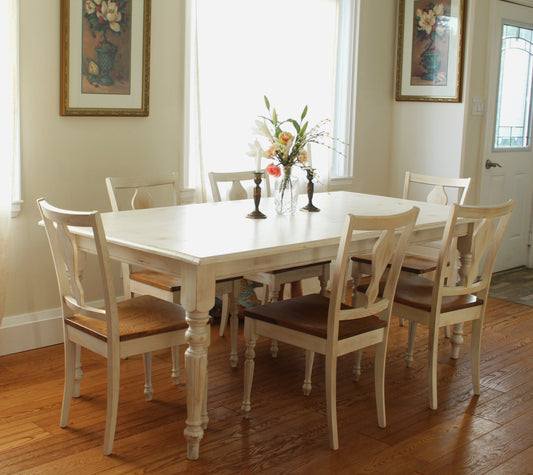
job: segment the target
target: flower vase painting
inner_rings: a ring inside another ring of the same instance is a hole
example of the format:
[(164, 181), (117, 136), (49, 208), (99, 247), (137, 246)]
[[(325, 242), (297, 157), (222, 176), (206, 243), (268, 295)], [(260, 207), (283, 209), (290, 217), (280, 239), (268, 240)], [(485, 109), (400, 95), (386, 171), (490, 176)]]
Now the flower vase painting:
[(466, 0), (399, 0), (398, 21), (398, 42), (396, 78), (396, 100), (406, 101), (461, 102), (462, 88), (465, 8)]
[(60, 15), (61, 43), (60, 56), (61, 69), (60, 82), (60, 113), (64, 116), (149, 116), (150, 40), (151, 0), (61, 0)]
[(83, 56), (81, 65), (82, 69), (82, 93), (113, 94), (129, 94), (131, 82), (131, 31), (129, 27), (129, 19), (131, 15), (131, 0), (114, 1), (98, 0), (84, 0), (84, 16), (82, 26), (82, 32), (83, 36), (82, 45)]
[(425, 0), (418, 0), (413, 3), (414, 13), (414, 36), (412, 56), (411, 84), (439, 84), (446, 85), (448, 68), (450, 27), (450, 2), (445, 0), (437, 3)]

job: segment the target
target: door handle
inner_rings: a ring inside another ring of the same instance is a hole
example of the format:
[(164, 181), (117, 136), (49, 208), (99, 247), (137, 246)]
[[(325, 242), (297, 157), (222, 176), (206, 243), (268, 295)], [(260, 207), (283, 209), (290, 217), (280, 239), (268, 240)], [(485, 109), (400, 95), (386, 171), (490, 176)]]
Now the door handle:
[(493, 162), (489, 159), (487, 159), (485, 163), (485, 168), (488, 169), (496, 167), (502, 168), (503, 167), (501, 163), (495, 162)]

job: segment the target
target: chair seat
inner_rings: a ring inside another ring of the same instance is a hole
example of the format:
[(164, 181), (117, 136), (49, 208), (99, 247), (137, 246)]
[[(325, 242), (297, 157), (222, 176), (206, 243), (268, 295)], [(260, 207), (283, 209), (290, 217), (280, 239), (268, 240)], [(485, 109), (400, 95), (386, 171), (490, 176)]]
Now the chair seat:
[(181, 278), (173, 275), (151, 270), (141, 270), (130, 273), (130, 280), (136, 281), (148, 285), (170, 292), (176, 292), (180, 290), (181, 286)]
[[(406, 253), (402, 265), (402, 271), (417, 274), (426, 274), (435, 271), (437, 266), (437, 261), (431, 258), (424, 256), (410, 253)], [(356, 256), (352, 257), (353, 261), (371, 265), (371, 255), (363, 255), (361, 256)]]
[[(429, 312), (431, 309), (432, 296), (434, 284), (432, 280), (415, 275), (400, 275), (394, 299), (396, 303), (406, 305)], [(442, 300), (441, 313), (444, 313), (476, 306), (482, 305), (484, 301), (471, 294), (456, 296), (445, 296)]]
[[(329, 298), (318, 294), (312, 294), (271, 303), (258, 307), (247, 308), (244, 313), (245, 317), (251, 318), (278, 325), (287, 328), (323, 338), (327, 337), (327, 323), (329, 303)], [(339, 339), (347, 338), (381, 328), (385, 328), (387, 324), (376, 316), (370, 316), (354, 320), (341, 321), (339, 328)], [(343, 303), (342, 308), (346, 309), (351, 308)]]
[[(117, 302), (119, 325), (120, 340), (125, 341), (157, 334), (186, 329), (188, 325), (185, 319), (185, 309), (179, 305), (147, 295)], [(105, 322), (86, 317), (77, 314), (66, 319), (66, 324), (107, 342), (107, 330)]]

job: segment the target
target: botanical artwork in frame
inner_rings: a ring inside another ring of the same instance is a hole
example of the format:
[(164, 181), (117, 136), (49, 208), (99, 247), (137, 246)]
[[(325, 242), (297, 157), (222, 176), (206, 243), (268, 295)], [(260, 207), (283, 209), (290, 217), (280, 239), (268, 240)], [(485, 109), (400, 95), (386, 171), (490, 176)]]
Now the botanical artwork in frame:
[(461, 102), (462, 87), (465, 4), (467, 0), (399, 0), (397, 61), (396, 74), (396, 101)]
[(149, 110), (150, 21), (151, 0), (61, 0), (61, 87), (60, 114), (66, 116), (148, 116)]

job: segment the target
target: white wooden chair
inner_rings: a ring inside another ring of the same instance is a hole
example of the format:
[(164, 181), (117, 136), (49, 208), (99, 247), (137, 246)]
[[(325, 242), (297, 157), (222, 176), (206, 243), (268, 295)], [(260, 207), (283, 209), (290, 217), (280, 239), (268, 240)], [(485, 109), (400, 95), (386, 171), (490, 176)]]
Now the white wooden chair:
[[(449, 201), (449, 193), (455, 192), (457, 196), (456, 203), (463, 205), (468, 194), (471, 178), (453, 178), (424, 175), (406, 171), (402, 199), (413, 199), (413, 193), (427, 193), (425, 200), (430, 203), (447, 205)], [(432, 278), (436, 268), (440, 242), (421, 245), (412, 245), (408, 247), (402, 267), (402, 272), (423, 275), (428, 278)], [(354, 284), (353, 289), (357, 287), (360, 275), (365, 274), (368, 269), (369, 259), (367, 255), (355, 256), (353, 260), (357, 264), (352, 267), (352, 275)], [(446, 329), (446, 336), (449, 337), (449, 329)], [(403, 319), (399, 323), (403, 326)]]
[[(379, 427), (386, 427), (384, 387), (387, 342), (392, 303), (404, 253), (418, 213), (418, 207), (403, 213), (387, 216), (347, 216), (338, 251), (332, 281), (332, 291), (331, 298), (317, 294), (307, 295), (258, 307), (251, 307), (245, 310), (245, 331), (246, 347), (244, 373), (244, 397), (242, 407), (245, 417), (251, 411), (251, 391), (253, 376), (256, 339), (261, 335), (303, 348), (306, 352), (306, 366), (303, 390), (306, 395), (311, 391), (311, 370), (315, 351), (325, 355), (327, 412), (330, 448), (338, 449), (336, 406), (336, 387), (337, 357), (375, 344), (375, 390)], [(369, 286), (364, 294), (358, 294), (353, 308), (343, 304), (347, 267), (350, 263), (350, 249), (353, 232), (374, 232), (377, 240), (372, 250), (372, 272)], [(385, 290), (382, 296), (377, 295), (382, 278), (386, 281)], [(386, 272), (388, 263), (391, 269)]]
[[(152, 399), (151, 366), (151, 351), (172, 347), (185, 343), (186, 322), (185, 311), (181, 306), (150, 296), (142, 296), (117, 303), (113, 283), (110, 260), (103, 226), (99, 212), (77, 212), (58, 209), (50, 205), (43, 199), (38, 199), (38, 205), (44, 222), (56, 271), (63, 316), (65, 355), (65, 382), (60, 426), (64, 428), (67, 424), (72, 397), (79, 396), (79, 383), (76, 379), (76, 359), (82, 346), (107, 358), (107, 411), (103, 452), (106, 456), (112, 453), (118, 408), (120, 377), (120, 359), (143, 352), (145, 371), (145, 392), (147, 401)], [(75, 239), (69, 231), (69, 226), (88, 228), (94, 236), (105, 305), (103, 309), (95, 308), (87, 304), (80, 276), (83, 264), (82, 253), (77, 247)], [(204, 407), (204, 419), (207, 414)]]
[[(472, 378), (474, 394), (480, 395), (480, 349), (484, 315), (495, 259), (515, 205), (515, 201), (511, 200), (503, 205), (486, 207), (453, 205), (450, 214), (444, 234), (438, 258), (434, 281), (415, 275), (401, 274), (398, 284), (392, 313), (409, 320), (409, 335), (406, 358), (407, 366), (411, 365), (414, 342), (418, 322), (429, 327), (428, 340), (429, 399), (431, 409), (437, 409), (437, 368), (438, 334), (440, 327), (472, 321), (471, 350)], [(447, 277), (448, 262), (457, 250), (460, 254), (461, 263), (458, 282), (451, 282)], [(456, 238), (456, 226), (461, 223), (462, 218), (475, 219), (474, 223), (469, 225), (467, 234)], [(459, 347), (452, 347), (452, 357), (457, 359)]]
[[(160, 205), (180, 205), (178, 179), (174, 172), (167, 175), (155, 177), (106, 177), (106, 185), (112, 210), (116, 212), (128, 209), (125, 203), (125, 197), (118, 194), (127, 194), (130, 209), (143, 209), (155, 207), (156, 203)], [(122, 263), (122, 272), (124, 295), (151, 295), (175, 303), (180, 303), (181, 278), (177, 276), (147, 269), (132, 269), (128, 263)], [(222, 297), (221, 321), (227, 321), (231, 306), (233, 314), (237, 312), (236, 300), (240, 286), (239, 279), (224, 279), (217, 282), (216, 293)], [(173, 362), (172, 375), (175, 384), (179, 384), (179, 349), (175, 347), (172, 351), (172, 358)], [(229, 357), (234, 367), (237, 363), (236, 346)]]
[[(330, 271), (330, 261), (314, 264), (251, 274), (245, 275), (244, 279), (262, 284), (263, 288), (262, 304), (278, 300), (281, 286), (291, 282), (318, 277), (320, 284), (321, 294), (325, 295)], [(214, 202), (223, 201), (218, 183), (231, 183), (231, 187), (227, 191), (227, 199), (232, 200), (248, 199), (248, 194), (242, 183), (253, 180), (254, 171), (245, 171), (241, 172), (209, 172), (209, 178)], [(238, 317), (232, 314), (231, 324), (231, 341), (237, 341), (238, 325)], [(264, 183), (263, 191), (266, 191), (266, 196), (272, 196), (268, 174), (264, 172), (262, 183)], [(277, 356), (278, 349), (277, 342), (273, 339), (271, 348), (273, 357)], [(224, 334), (226, 323), (221, 321), (220, 336)]]

